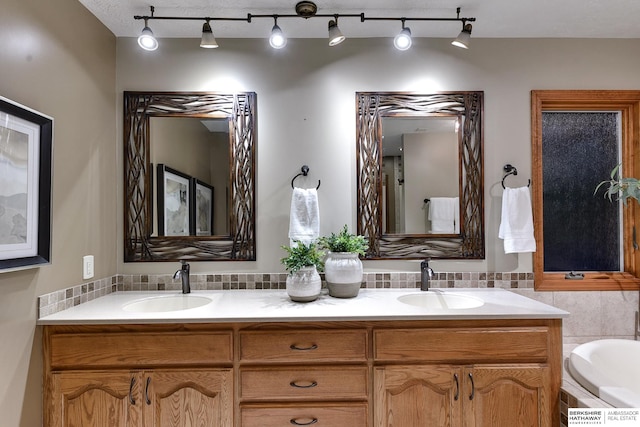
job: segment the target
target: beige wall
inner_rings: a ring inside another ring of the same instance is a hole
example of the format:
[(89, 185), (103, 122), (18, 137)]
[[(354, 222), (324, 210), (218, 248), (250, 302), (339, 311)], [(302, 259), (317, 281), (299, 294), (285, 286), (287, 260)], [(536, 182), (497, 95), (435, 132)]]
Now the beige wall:
[[(640, 85), (640, 56), (628, 54), (636, 49), (637, 40), (474, 39), (471, 50), (454, 49), (445, 39), (417, 39), (410, 51), (400, 52), (394, 49), (389, 38), (351, 39), (331, 49), (323, 39), (290, 40), (285, 50), (275, 51), (262, 39), (223, 40), (216, 50), (200, 49), (195, 39), (160, 40), (160, 48), (154, 52), (141, 52), (133, 38), (118, 39), (118, 72), (116, 93), (120, 99), (123, 90), (218, 91), (243, 90), (257, 92), (258, 105), (257, 204), (257, 262), (193, 263), (192, 271), (205, 273), (227, 271), (270, 272), (283, 271), (278, 259), (283, 255), (278, 248), (287, 242), (288, 220), (291, 192), (290, 181), (304, 163), (311, 167), (308, 186), (323, 180), (319, 192), (321, 235), (339, 230), (345, 223), (354, 229), (356, 224), (355, 99), (355, 91), (428, 91), (483, 90), (485, 94), (485, 210), (487, 258), (481, 261), (433, 261), (436, 271), (533, 271), (530, 254), (504, 255), (502, 241), (497, 238), (502, 191), (500, 184), (504, 164), (512, 163), (520, 172), (511, 185), (524, 184), (531, 174), (530, 123), (530, 90), (536, 89), (637, 89)], [(119, 273), (157, 272), (168, 273), (178, 268), (176, 263), (120, 264)], [(418, 270), (417, 263), (366, 261), (365, 270)], [(118, 262), (122, 259), (122, 242), (118, 241)], [(121, 132), (122, 120), (118, 112), (118, 136)]]
[(406, 233), (424, 234), (431, 231), (431, 224), (428, 218), (429, 205), (424, 203), (424, 198), (437, 197), (459, 197), (459, 175), (458, 171), (459, 153), (458, 134), (453, 131), (449, 132), (409, 133), (403, 135), (403, 154), (405, 210), (405, 227)]
[(35, 269), (0, 274), (0, 416), (0, 425), (4, 427), (31, 427), (41, 425), (41, 350), (39, 331), (36, 326), (36, 296), (82, 282), (82, 255), (94, 254), (96, 278), (116, 274), (116, 182), (122, 179), (116, 174), (115, 149), (115, 37), (100, 24), (77, 0), (3, 0), (0, 16), (0, 95), (54, 117), (52, 264)]

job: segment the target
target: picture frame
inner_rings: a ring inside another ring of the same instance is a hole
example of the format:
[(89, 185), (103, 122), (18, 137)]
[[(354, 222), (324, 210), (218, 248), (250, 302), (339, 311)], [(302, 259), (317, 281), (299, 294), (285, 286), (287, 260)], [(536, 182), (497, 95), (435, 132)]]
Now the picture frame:
[(191, 209), (192, 180), (190, 176), (169, 167), (164, 164), (157, 164), (157, 177), (158, 235), (163, 236), (189, 236), (193, 227), (191, 219), (192, 218)]
[(192, 223), (194, 228), (191, 234), (198, 236), (210, 236), (214, 235), (214, 218), (213, 214), (214, 192), (214, 188), (206, 183), (193, 177), (192, 182), (193, 195), (192, 193)]
[(0, 272), (34, 268), (51, 263), (51, 225), (53, 118), (16, 102), (0, 96)]

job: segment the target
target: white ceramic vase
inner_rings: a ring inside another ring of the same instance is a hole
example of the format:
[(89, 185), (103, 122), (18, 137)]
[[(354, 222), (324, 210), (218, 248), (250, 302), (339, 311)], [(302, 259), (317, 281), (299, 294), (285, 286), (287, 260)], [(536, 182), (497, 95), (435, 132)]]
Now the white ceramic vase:
[(321, 278), (315, 266), (304, 267), (293, 273), (287, 275), (286, 282), (286, 290), (291, 300), (298, 302), (308, 302), (316, 300), (320, 294), (321, 290)]
[(349, 252), (330, 252), (325, 261), (325, 278), (330, 295), (339, 298), (351, 298), (357, 296), (362, 283), (363, 275), (363, 266), (358, 254)]

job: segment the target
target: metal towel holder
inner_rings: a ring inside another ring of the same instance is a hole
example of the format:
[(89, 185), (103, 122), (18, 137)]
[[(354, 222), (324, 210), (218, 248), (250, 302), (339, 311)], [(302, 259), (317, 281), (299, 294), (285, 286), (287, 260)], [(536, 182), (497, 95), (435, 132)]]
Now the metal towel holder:
[[(503, 168), (504, 174), (502, 180), (502, 185), (503, 189), (506, 189), (505, 182), (506, 177), (510, 175), (514, 175), (514, 176), (518, 175), (518, 173), (517, 168), (513, 166), (510, 164), (505, 164)], [(530, 187), (531, 183), (531, 181), (529, 178), (527, 187)]]
[[(301, 168), (301, 172), (294, 176), (291, 182), (291, 187), (294, 188), (294, 182), (297, 177), (302, 176), (307, 176), (309, 171), (309, 167), (307, 165), (303, 165)], [(316, 190), (320, 188), (321, 182), (322, 181), (318, 180), (318, 184), (316, 188)]]

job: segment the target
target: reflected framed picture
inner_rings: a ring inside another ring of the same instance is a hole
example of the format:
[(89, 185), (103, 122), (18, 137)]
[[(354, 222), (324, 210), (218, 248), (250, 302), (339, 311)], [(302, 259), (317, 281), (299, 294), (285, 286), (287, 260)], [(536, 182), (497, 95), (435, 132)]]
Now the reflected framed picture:
[(37, 267), (51, 262), (51, 199), (53, 128), (53, 118), (0, 96), (0, 271), (10, 271)]
[(213, 224), (213, 204), (214, 188), (211, 186), (193, 177), (192, 182), (193, 195), (192, 200), (192, 215), (193, 213), (192, 223), (195, 227), (193, 234), (200, 236), (210, 236), (214, 235)]
[(158, 220), (158, 234), (161, 236), (186, 236), (190, 235), (191, 225), (191, 177), (188, 175), (171, 168), (163, 164), (157, 164), (157, 190)]

